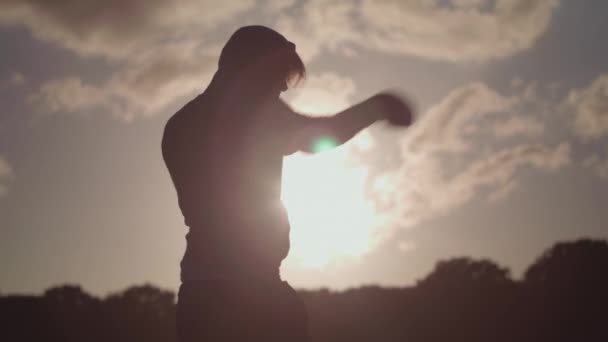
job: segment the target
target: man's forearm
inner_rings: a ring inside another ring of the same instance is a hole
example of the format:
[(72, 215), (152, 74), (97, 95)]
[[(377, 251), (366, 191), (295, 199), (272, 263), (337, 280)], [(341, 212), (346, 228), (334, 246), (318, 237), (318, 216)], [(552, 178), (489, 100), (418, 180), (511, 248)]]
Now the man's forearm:
[(378, 101), (374, 101), (374, 96), (333, 116), (326, 119), (328, 128), (333, 134), (340, 144), (347, 142), (359, 132), (379, 120), (383, 119), (385, 114)]
[(314, 147), (316, 141), (321, 137), (325, 136), (334, 139), (336, 144), (340, 145), (348, 141), (359, 132), (377, 121), (386, 117), (382, 103), (376, 95), (335, 115), (328, 117), (311, 117), (294, 113), (291, 117), (296, 128), (291, 132), (294, 132), (293, 142), (286, 150), (286, 154), (290, 154), (296, 151), (314, 152), (318, 152)]

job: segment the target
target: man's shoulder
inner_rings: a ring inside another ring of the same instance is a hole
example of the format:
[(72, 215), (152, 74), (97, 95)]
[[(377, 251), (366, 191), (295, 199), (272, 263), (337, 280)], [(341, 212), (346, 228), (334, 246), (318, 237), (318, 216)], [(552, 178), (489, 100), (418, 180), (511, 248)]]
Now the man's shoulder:
[(169, 117), (164, 126), (162, 138), (162, 145), (163, 149), (175, 143), (177, 138), (185, 138), (191, 135), (188, 133), (191, 132), (194, 127), (198, 126), (196, 122), (198, 116), (196, 112), (201, 111), (197, 107), (195, 98), (186, 104), (171, 116)]
[(165, 125), (165, 133), (175, 131), (175, 130), (180, 131), (187, 128), (192, 127), (197, 122), (201, 120), (204, 115), (206, 110), (206, 106), (204, 106), (203, 102), (202, 93), (187, 103), (170, 117), (167, 121)]

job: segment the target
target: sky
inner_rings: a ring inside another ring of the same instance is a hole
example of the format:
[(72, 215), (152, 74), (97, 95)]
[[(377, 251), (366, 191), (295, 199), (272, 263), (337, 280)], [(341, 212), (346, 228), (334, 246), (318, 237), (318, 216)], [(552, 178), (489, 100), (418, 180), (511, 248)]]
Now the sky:
[(0, 0), (0, 293), (39, 293), (51, 286), (68, 283), (79, 284), (92, 293), (103, 295), (146, 282), (174, 290), (179, 286), (179, 262), (184, 252), (186, 228), (177, 204), (177, 198), (160, 153), (160, 139), (166, 119), (205, 88), (216, 69), (220, 49), (237, 27), (256, 23), (272, 27), (294, 42), (308, 69), (307, 79), (282, 97), (297, 110), (308, 115), (329, 115), (389, 88), (409, 98), (417, 113), (414, 126), (400, 130), (378, 122), (338, 149), (312, 156), (298, 154), (285, 158), (282, 196), (292, 222), (292, 248), (281, 268), (281, 276), (296, 288), (346, 288), (369, 284), (408, 287), (429, 273), (437, 261), (459, 256), (491, 259), (509, 268), (516, 279), (553, 243), (585, 237), (608, 239), (608, 90), (607, 2), (600, 0), (479, 0), (345, 1), (323, 0), (295, 1), (163, 1), (159, 0), (83, 1)]

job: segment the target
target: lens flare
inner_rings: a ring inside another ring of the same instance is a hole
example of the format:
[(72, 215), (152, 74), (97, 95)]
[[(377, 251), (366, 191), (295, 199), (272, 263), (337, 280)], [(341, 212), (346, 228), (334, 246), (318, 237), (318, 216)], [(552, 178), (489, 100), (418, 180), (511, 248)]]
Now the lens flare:
[(311, 148), (312, 151), (316, 153), (325, 151), (330, 150), (334, 148), (338, 145), (336, 140), (330, 137), (320, 137), (313, 141)]

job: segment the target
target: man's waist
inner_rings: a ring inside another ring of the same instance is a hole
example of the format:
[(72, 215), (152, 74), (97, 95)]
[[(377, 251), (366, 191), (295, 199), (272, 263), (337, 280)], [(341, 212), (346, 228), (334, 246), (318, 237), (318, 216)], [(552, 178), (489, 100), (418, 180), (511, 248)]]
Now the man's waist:
[(204, 250), (196, 249), (189, 245), (183, 258), (181, 264), (181, 274), (182, 282), (193, 281), (224, 280), (272, 279), (279, 277), (279, 268), (282, 258), (278, 258), (266, 257), (234, 248), (220, 251), (211, 249)]
[(287, 215), (287, 211), (280, 200), (268, 200), (264, 197), (256, 199), (246, 200), (242, 198), (228, 201), (217, 201), (212, 203), (199, 201), (195, 201), (193, 205), (191, 201), (179, 203), (185, 219), (186, 225), (192, 228), (199, 226), (220, 225), (233, 224), (231, 225), (268, 224), (275, 224), (279, 222), (288, 222)]

